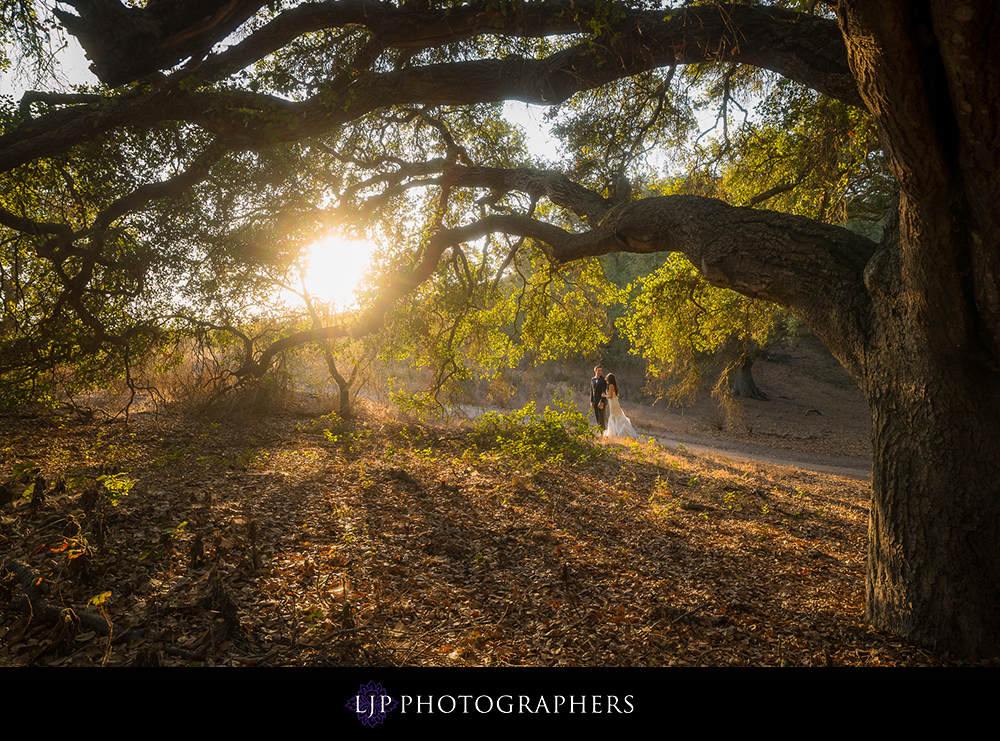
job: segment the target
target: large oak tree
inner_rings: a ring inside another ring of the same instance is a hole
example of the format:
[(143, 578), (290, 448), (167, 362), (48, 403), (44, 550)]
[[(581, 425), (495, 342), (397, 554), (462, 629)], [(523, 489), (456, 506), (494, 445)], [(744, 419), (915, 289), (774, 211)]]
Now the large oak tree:
[[(424, 283), (445, 259), (461, 263), (462, 245), (499, 233), (543, 244), (557, 263), (619, 251), (683, 253), (712, 284), (787, 307), (809, 325), (857, 381), (871, 404), (874, 463), (867, 578), (868, 616), (874, 624), (930, 646), (967, 655), (1000, 655), (1000, 44), (1000, 10), (992, 0), (847, 1), (816, 3), (689, 3), (675, 10), (635, 1), (571, 0), (388, 3), (369, 0), (277, 4), (254, 0), (187, 0), (128, 7), (116, 0), (65, 0), (57, 18), (85, 47), (105, 88), (71, 94), (27, 93), (7, 118), (0, 142), (0, 224), (7, 244), (19, 244), (19, 275), (49, 276), (53, 299), (37, 301), (20, 349), (22, 365), (37, 367), (79, 353), (126, 345), (150, 331), (135, 309), (185, 250), (198, 252), (198, 235), (223, 239), (226, 210), (308, 170), (314, 185), (301, 184), (298, 203), (286, 191), (268, 226), (276, 236), (303, 214), (323, 209), (354, 218), (378, 217), (389, 198), (419, 187), (437, 189), (422, 238), (357, 324), (308, 329), (247, 357), (242, 373), (260, 372), (282, 348), (313, 339), (368, 332), (380, 325), (389, 306)], [(880, 242), (804, 217), (689, 195), (636, 198), (624, 187), (612, 192), (552, 170), (517, 166), (458, 141), (449, 128), (462, 108), (512, 99), (549, 106), (631, 80), (655, 79), (667, 91), (673, 71), (689, 64), (763, 69), (871, 115), (898, 191)], [(391, 148), (392, 127), (436, 141), (404, 159)], [(54, 333), (60, 316), (72, 316), (78, 329), (41, 347), (30, 338)], [(221, 251), (211, 259), (252, 260), (254, 251)], [(10, 307), (29, 300), (13, 290), (13, 273), (3, 296)], [(41, 199), (31, 186), (44, 181), (59, 198)], [(330, 198), (316, 196), (326, 161)], [(143, 224), (160, 240), (142, 239)]]

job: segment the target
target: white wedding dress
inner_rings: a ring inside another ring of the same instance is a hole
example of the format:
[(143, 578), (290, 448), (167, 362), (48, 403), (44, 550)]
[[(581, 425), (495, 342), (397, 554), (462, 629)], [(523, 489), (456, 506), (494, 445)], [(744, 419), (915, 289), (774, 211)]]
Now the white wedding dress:
[(606, 413), (606, 428), (604, 432), (604, 436), (609, 437), (627, 437), (639, 440), (639, 436), (633, 427), (629, 419), (624, 413), (621, 407), (614, 386), (609, 386), (607, 399), (608, 401)]

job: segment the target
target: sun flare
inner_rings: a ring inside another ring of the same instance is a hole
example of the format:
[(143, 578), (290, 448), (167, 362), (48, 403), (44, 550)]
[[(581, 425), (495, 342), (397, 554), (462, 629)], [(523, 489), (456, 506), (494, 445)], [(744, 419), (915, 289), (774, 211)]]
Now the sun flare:
[(310, 295), (322, 302), (333, 305), (337, 310), (346, 310), (352, 308), (356, 300), (355, 292), (371, 262), (373, 246), (367, 242), (348, 240), (338, 236), (332, 236), (313, 244), (306, 257), (303, 276), (305, 287)]

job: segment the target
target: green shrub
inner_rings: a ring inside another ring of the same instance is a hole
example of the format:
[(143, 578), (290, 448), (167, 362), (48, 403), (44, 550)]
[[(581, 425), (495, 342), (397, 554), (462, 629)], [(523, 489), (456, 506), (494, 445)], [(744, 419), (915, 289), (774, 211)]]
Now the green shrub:
[(565, 461), (574, 462), (584, 460), (594, 455), (593, 432), (588, 420), (573, 404), (559, 400), (553, 400), (553, 406), (548, 406), (539, 414), (533, 401), (521, 409), (508, 413), (490, 412), (477, 419), (475, 436), (480, 445), (497, 448), (500, 453), (509, 458), (540, 463)]

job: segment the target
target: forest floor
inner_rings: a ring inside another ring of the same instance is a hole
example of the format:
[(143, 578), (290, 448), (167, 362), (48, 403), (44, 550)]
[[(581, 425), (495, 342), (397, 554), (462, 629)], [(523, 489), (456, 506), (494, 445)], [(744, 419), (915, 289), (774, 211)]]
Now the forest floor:
[[(607, 442), (590, 435), (568, 436), (538, 421), (528, 437), (485, 435), (470, 427), (401, 422), (371, 407), (348, 425), (333, 417), (277, 416), (227, 421), (176, 415), (133, 414), (128, 422), (86, 422), (77, 417), (4, 415), (0, 424), (0, 637), (0, 666), (161, 665), (282, 666), (939, 666), (963, 663), (872, 629), (864, 622), (864, 575), (869, 484), (863, 479), (825, 474), (647, 442)], [(823, 453), (833, 445), (811, 436), (842, 433), (791, 429), (787, 419), (828, 422), (846, 408), (813, 400), (804, 409), (789, 412), (782, 426), (754, 417), (755, 433), (735, 432), (702, 420), (714, 432), (661, 425), (656, 434), (701, 435), (717, 444), (751, 445), (739, 435), (800, 437)], [(758, 381), (781, 396), (794, 397), (793, 386), (766, 377)], [(845, 442), (839, 452), (863, 458), (865, 451)], [(822, 394), (837, 383), (812, 380)], [(651, 419), (636, 413), (639, 427), (653, 427)]]

